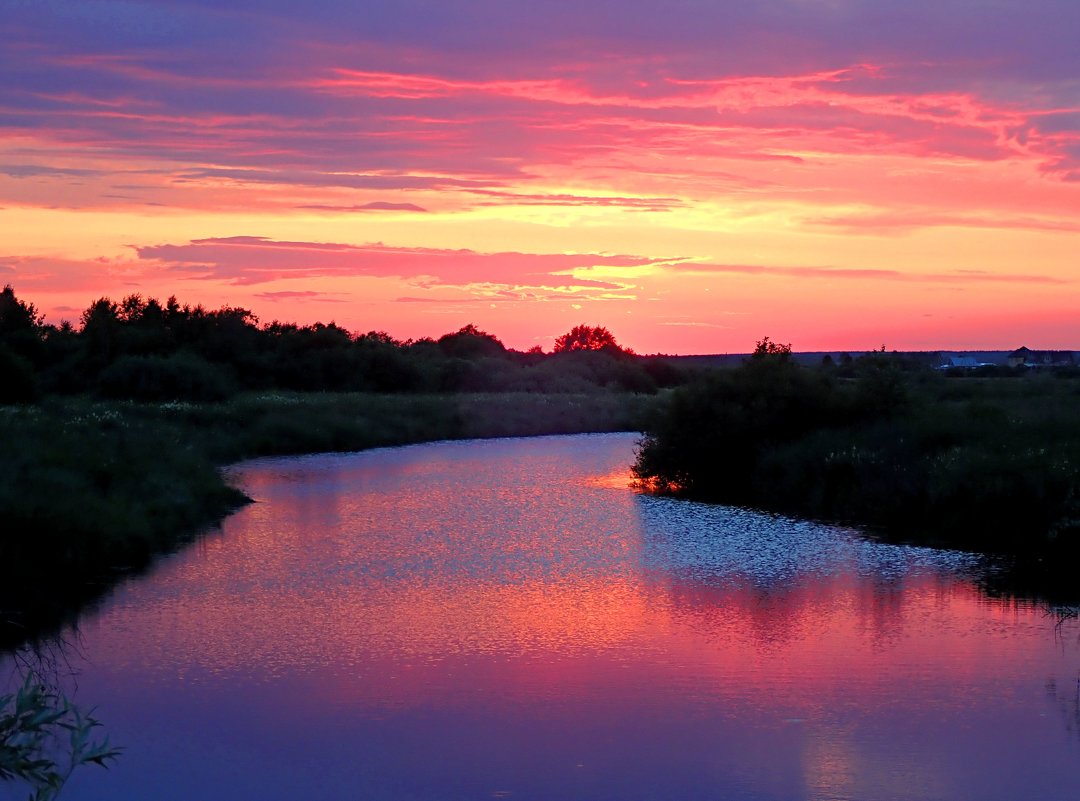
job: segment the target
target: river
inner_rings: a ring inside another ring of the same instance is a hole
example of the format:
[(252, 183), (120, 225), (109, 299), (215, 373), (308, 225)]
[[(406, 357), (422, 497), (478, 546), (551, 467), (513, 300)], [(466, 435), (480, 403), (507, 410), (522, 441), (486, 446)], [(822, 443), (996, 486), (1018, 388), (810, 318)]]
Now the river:
[(351, 454), (256, 460), (232, 468), (233, 480), (256, 500), (189, 548), (121, 586), (83, 621), (60, 660), (75, 670), (75, 702), (92, 707), (123, 754), (110, 769), (80, 767), (60, 796), (66, 801), (232, 799), (520, 800), (627, 799), (1073, 800), (1080, 797), (1080, 758), (1077, 631), (1032, 603), (987, 597), (977, 581), (980, 560), (967, 554), (877, 543), (849, 530), (739, 509), (643, 496), (627, 487), (636, 436), (620, 434), (440, 443)]

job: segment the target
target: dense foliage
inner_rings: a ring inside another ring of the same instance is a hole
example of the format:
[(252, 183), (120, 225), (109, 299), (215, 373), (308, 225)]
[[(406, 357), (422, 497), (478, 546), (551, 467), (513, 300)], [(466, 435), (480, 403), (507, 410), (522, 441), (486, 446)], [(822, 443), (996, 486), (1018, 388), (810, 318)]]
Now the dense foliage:
[(578, 325), (556, 339), (553, 349), (555, 353), (561, 353), (577, 351), (607, 351), (612, 353), (625, 354), (630, 352), (618, 346), (615, 338), (607, 328), (596, 326)]
[(1064, 374), (1001, 378), (947, 378), (894, 355), (873, 353), (856, 360), (842, 372), (833, 365), (814, 370), (795, 365), (783, 349), (773, 350), (766, 340), (742, 367), (714, 373), (673, 392), (668, 406), (648, 427), (635, 468), (637, 475), (662, 491), (826, 519), (865, 524), (902, 537), (993, 552), (1071, 553), (1080, 547), (1080, 420), (1074, 412), (1080, 399), (1080, 380)]
[(639, 357), (619, 346), (608, 329), (579, 325), (558, 339), (552, 353), (508, 350), (496, 337), (470, 324), (437, 339), (400, 341), (379, 330), (355, 335), (332, 322), (304, 326), (276, 321), (262, 325), (251, 311), (231, 306), (216, 310), (131, 295), (118, 302), (105, 298), (94, 301), (82, 314), (78, 326), (46, 324), (34, 306), (19, 299), (9, 285), (0, 296), (0, 403), (32, 402), (43, 394), (93, 393), (109, 399), (217, 401), (246, 390), (397, 392), (401, 393), (506, 392), (576, 393), (610, 391), (651, 392), (683, 382), (685, 373), (660, 357)]

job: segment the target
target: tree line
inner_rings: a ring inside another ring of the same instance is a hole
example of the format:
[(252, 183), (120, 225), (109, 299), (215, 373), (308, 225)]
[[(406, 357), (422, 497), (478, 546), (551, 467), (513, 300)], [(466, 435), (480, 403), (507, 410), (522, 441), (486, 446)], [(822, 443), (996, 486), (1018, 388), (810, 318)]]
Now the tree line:
[(514, 392), (583, 393), (610, 391), (649, 393), (685, 382), (687, 374), (661, 357), (642, 357), (619, 345), (610, 331), (601, 326), (578, 325), (557, 339), (550, 354), (537, 347), (525, 352), (507, 348), (497, 337), (470, 324), (436, 339), (399, 340), (382, 331), (353, 334), (333, 322), (304, 325), (274, 321), (264, 324), (248, 309), (230, 306), (212, 309), (132, 294), (117, 302), (103, 296), (84, 309), (77, 323), (48, 324), (34, 305), (19, 298), (9, 284), (0, 293), (0, 402), (32, 402), (47, 394), (92, 394), (111, 399), (215, 401), (244, 390), (349, 391), (396, 393)]

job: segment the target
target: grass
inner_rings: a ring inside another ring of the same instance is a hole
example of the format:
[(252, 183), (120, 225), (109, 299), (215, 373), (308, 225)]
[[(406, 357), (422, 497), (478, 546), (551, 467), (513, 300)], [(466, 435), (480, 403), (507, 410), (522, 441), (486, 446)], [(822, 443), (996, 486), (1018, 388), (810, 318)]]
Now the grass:
[(0, 442), (5, 443), (0, 475), (0, 648), (13, 647), (71, 621), (79, 608), (104, 594), (122, 575), (145, 567), (155, 556), (176, 550), (247, 500), (222, 480), (219, 466), (257, 456), (352, 450), (447, 439), (639, 430), (657, 398), (616, 393), (572, 395), (514, 394), (388, 395), (356, 393), (275, 393), (244, 394), (220, 403), (142, 403), (50, 398), (35, 406), (0, 407)]

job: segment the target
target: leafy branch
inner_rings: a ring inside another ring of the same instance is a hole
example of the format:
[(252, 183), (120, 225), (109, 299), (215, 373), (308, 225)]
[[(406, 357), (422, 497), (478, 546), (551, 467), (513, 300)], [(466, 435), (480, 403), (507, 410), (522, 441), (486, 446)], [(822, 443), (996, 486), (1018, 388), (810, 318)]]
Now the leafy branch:
[(95, 739), (93, 730), (102, 726), (96, 719), (69, 702), (62, 694), (50, 690), (30, 673), (16, 693), (0, 696), (0, 780), (23, 781), (31, 787), (30, 801), (53, 801), (76, 768), (82, 765), (93, 764), (105, 767), (119, 756), (122, 749), (111, 746), (107, 736)]

